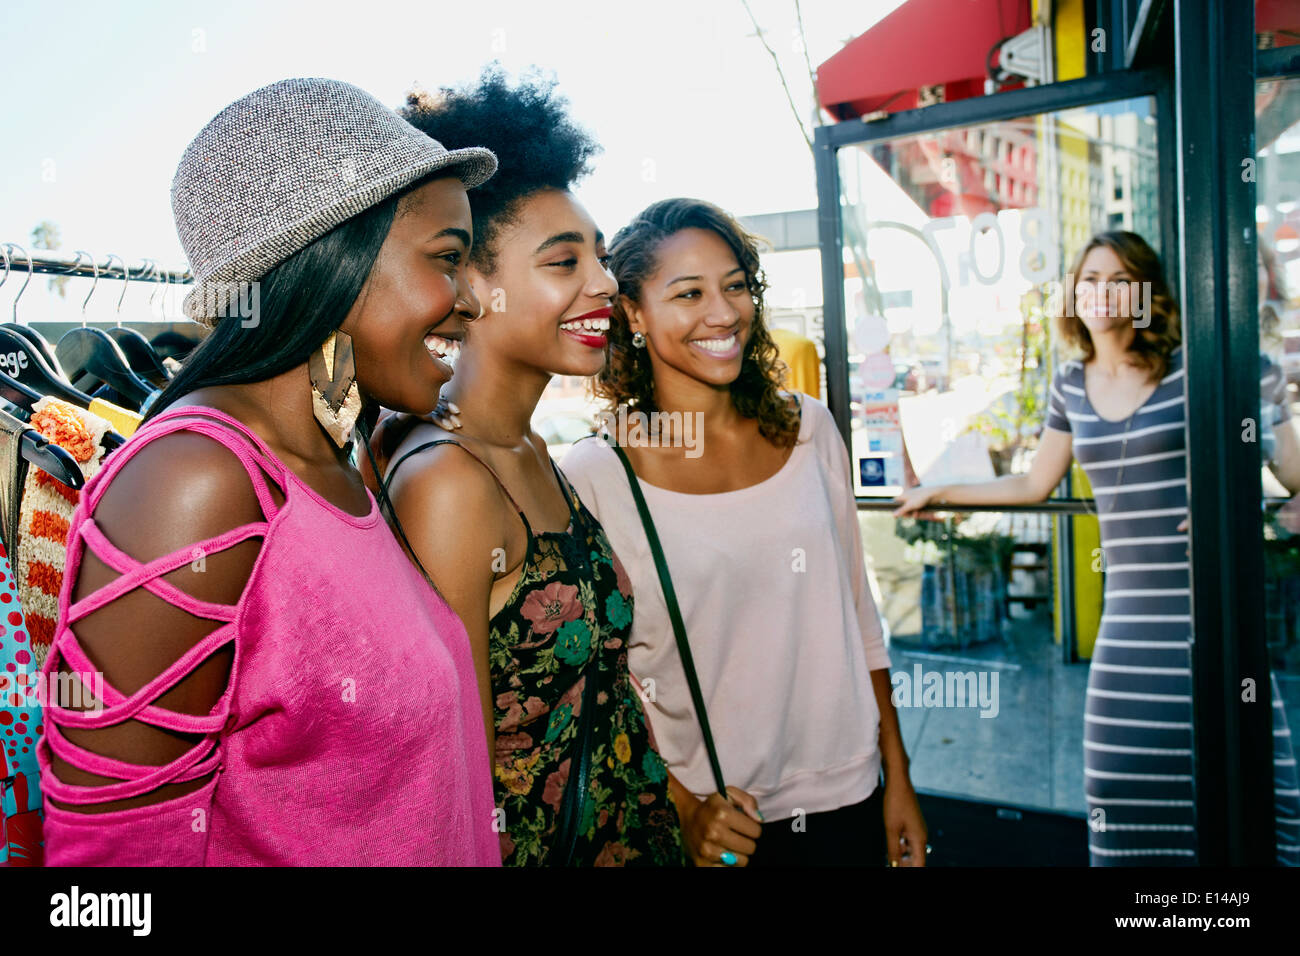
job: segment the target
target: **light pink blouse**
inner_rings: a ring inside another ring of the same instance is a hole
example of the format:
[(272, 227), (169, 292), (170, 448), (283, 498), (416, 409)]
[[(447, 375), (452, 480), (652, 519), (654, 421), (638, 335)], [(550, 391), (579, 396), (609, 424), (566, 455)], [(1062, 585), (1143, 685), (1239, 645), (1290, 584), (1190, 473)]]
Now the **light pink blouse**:
[[(685, 623), (724, 778), (754, 795), (767, 821), (791, 818), (797, 811), (822, 812), (861, 801), (873, 792), (880, 777), (879, 714), (868, 671), (890, 666), (879, 618), (868, 584), (847, 452), (826, 406), (804, 396), (799, 441), (784, 466), (769, 479), (740, 490), (716, 494), (683, 494), (640, 482), (663, 547)], [(634, 615), (629, 654), (631, 672), (641, 685), (658, 747), (675, 776), (701, 799), (716, 790), (652, 558), (623, 468), (612, 449), (596, 437), (575, 444), (562, 467), (587, 506), (598, 517), (633, 584)]]

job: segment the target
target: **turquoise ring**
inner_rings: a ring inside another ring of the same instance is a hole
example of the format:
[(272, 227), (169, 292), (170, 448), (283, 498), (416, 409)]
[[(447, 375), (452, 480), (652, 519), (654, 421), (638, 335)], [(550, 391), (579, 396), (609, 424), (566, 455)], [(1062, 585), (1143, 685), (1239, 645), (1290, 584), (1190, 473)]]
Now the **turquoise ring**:
[(720, 861), (727, 866), (733, 866), (736, 864), (737, 860), (736, 856), (730, 851), (724, 851), (720, 856)]

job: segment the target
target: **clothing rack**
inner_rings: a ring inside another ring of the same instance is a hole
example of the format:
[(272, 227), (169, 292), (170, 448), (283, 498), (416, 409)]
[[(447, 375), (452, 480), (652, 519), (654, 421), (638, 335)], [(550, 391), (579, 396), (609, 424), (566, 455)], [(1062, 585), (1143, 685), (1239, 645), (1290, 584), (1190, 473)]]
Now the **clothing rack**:
[(18, 243), (0, 243), (0, 259), (7, 277), (10, 272), (18, 273), (55, 275), (69, 277), (104, 278), (172, 284), (184, 284), (193, 282), (193, 275), (187, 270), (162, 270), (153, 258), (139, 259), (129, 263), (116, 254), (111, 253), (101, 260), (82, 250), (70, 253), (47, 250), (28, 250)]

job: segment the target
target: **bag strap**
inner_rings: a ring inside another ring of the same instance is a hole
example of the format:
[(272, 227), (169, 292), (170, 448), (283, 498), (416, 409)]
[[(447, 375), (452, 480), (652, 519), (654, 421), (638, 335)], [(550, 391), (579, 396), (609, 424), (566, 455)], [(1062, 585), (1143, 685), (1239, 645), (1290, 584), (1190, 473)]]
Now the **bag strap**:
[(624, 451), (610, 435), (608, 442), (618, 457), (626, 473), (632, 493), (652, 554), (667, 607), (682, 664), (718, 792), (727, 797), (726, 787), (715, 748), (702, 695), (688, 642), (686, 631), (661, 545), (654, 524), (634, 470)]

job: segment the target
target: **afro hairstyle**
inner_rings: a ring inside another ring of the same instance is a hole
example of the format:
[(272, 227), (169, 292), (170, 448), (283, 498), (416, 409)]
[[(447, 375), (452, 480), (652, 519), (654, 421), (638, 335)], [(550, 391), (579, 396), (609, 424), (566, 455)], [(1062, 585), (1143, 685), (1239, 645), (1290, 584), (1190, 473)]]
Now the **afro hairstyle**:
[(556, 80), (545, 76), (535, 68), (527, 71), (513, 87), (499, 62), (486, 66), (477, 82), (431, 94), (417, 89), (409, 92), (399, 115), (450, 150), (472, 146), (486, 147), (496, 154), (499, 164), (497, 174), (470, 192), (474, 237), (471, 262), (489, 276), (496, 268), (494, 244), (501, 228), (512, 222), (521, 202), (544, 189), (567, 190), (590, 170), (590, 160), (602, 150), (593, 137), (568, 116), (568, 99), (555, 93)]

